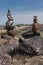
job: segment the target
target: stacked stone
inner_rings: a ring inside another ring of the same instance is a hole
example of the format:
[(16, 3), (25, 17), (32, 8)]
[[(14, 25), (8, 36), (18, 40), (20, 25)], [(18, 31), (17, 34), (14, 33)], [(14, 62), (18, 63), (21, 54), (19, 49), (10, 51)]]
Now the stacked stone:
[(35, 33), (41, 33), (39, 32), (41, 27), (41, 26), (38, 22), (37, 16), (34, 16), (32, 28), (32, 32)]
[(6, 28), (8, 31), (14, 29), (13, 22), (13, 16), (12, 18), (11, 13), (9, 9), (7, 15), (8, 21), (6, 23)]
[(7, 15), (8, 21), (6, 22), (6, 26), (7, 32), (9, 35), (14, 37), (16, 34), (15, 33), (17, 32), (14, 31), (13, 20), (13, 16), (12, 18), (11, 13), (9, 9)]

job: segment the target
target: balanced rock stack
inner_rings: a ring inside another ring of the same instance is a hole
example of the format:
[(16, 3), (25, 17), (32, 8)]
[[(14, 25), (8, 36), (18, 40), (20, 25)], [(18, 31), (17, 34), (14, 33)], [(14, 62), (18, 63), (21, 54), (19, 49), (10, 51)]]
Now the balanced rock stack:
[(7, 15), (8, 21), (6, 23), (6, 28), (8, 31), (14, 29), (13, 24), (13, 16), (12, 18), (11, 13), (9, 9)]
[(34, 16), (32, 28), (32, 32), (35, 33), (41, 33), (39, 32), (41, 27), (41, 26), (38, 22), (37, 16)]
[[(14, 37), (16, 35), (14, 30), (13, 21), (13, 16), (12, 18), (11, 13), (9, 9), (7, 15), (8, 21), (6, 22), (6, 26), (7, 32), (8, 34)], [(12, 31), (13, 31), (13, 32), (12, 33)]]

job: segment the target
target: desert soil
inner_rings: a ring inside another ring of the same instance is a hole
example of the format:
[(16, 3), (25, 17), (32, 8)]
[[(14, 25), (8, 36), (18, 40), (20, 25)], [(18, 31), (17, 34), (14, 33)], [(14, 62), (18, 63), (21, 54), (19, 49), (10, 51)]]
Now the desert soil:
[[(8, 37), (3, 39), (1, 38), (1, 34), (0, 34), (0, 65), (43, 65), (43, 51), (42, 51), (42, 55), (35, 55), (30, 57), (29, 54), (26, 54), (26, 53), (22, 54), (22, 51), (20, 55), (18, 52), (16, 53), (15, 49), (18, 48), (19, 45), (19, 39), (20, 38), (22, 33), (26, 32), (26, 31), (29, 31), (31, 28), (29, 27), (18, 28), (16, 27), (16, 29), (15, 29), (17, 31), (18, 34), (17, 35), (15, 38), (13, 38), (10, 36), (7, 37)], [(41, 29), (42, 32), (41, 33), (41, 36), (39, 36), (37, 37), (37, 36), (33, 37), (33, 38), (26, 39), (30, 44), (33, 44), (34, 46), (36, 46), (37, 49), (37, 46), (40, 47), (41, 44), (43, 45), (43, 30)], [(0, 33), (2, 32), (3, 33), (3, 31), (1, 30)], [(42, 46), (42, 49), (41, 50), (43, 50), (43, 46)], [(4, 30), (4, 32), (6, 32), (6, 30)], [(9, 39), (9, 37), (11, 38)], [(34, 44), (33, 43), (34, 43)]]

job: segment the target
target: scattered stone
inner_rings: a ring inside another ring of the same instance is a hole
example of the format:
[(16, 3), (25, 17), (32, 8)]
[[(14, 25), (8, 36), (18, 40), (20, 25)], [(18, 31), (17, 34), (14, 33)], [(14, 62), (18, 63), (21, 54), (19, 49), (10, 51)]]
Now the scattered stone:
[[(43, 50), (43, 41), (42, 43), (43, 39), (43, 38), (39, 36), (34, 36), (36, 37), (31, 38), (27, 41), (22, 39), (19, 39), (20, 46), (23, 47), (24, 47), (24, 52), (27, 48), (27, 51), (31, 54), (37, 53), (38, 54), (42, 54), (43, 53), (42, 48)], [(22, 49), (23, 49), (23, 48), (22, 47)], [(31, 49), (28, 49), (29, 48)]]
[(12, 39), (13, 37), (7, 34), (5, 35), (1, 35), (1, 38), (6, 39)]
[[(19, 36), (22, 33), (22, 31), (24, 32), (23, 30), (20, 30), (19, 33), (16, 33), (19, 34), (18, 37), (16, 37), (14, 36), (14, 38), (12, 36), (9, 35), (5, 35), (3, 40), (0, 39), (0, 65), (43, 65), (43, 57), (40, 57), (40, 55), (42, 55), (43, 54), (43, 38), (41, 36), (34, 36), (34, 37), (30, 37), (30, 38), (28, 38), (28, 40), (26, 38), (24, 39), (22, 37), (23, 43), (19, 43), (18, 39), (19, 39)], [(34, 54), (33, 52), (33, 50), (37, 52), (37, 54), (33, 55), (30, 57), (29, 52), (30, 54)], [(28, 46), (29, 44), (32, 45), (32, 47), (33, 49), (31, 50), (31, 46), (27, 48), (26, 46)], [(21, 54), (19, 53), (18, 48), (18, 47), (21, 53)], [(13, 55), (13, 59), (11, 58), (11, 55)], [(11, 52), (11, 55), (7, 53)], [(20, 50), (22, 48), (23, 52)], [(25, 52), (23, 55), (22, 53)], [(17, 54), (15, 54), (17, 52)], [(25, 45), (25, 48), (24, 45)], [(19, 46), (21, 46), (19, 47)], [(29, 29), (29, 28), (28, 28)], [(20, 33), (20, 34), (19, 33)], [(5, 37), (6, 36), (6, 37)], [(10, 36), (10, 37), (9, 36)], [(6, 40), (5, 40), (6, 39)], [(5, 41), (4, 40), (5, 40)], [(17, 49), (17, 50), (16, 49)], [(30, 52), (31, 52), (31, 53)], [(27, 53), (28, 53), (28, 54)]]
[(43, 56), (41, 54), (40, 58), (43, 59)]
[(14, 30), (9, 30), (11, 31), (6, 32), (13, 37), (17, 36), (17, 32)]

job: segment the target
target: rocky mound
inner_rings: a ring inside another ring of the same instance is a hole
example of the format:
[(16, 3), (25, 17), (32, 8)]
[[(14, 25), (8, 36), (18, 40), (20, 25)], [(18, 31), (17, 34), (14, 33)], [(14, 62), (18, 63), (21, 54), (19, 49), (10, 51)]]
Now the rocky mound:
[[(20, 43), (19, 40), (17, 40), (12, 38), (8, 40), (8, 39), (5, 40), (5, 39), (0, 39), (0, 63), (1, 65), (43, 65), (43, 56), (40, 56), (43, 55), (43, 38), (41, 36), (35, 36), (36, 37), (30, 38), (28, 40), (23, 40), (23, 43)], [(34, 50), (38, 52), (38, 57), (36, 53), (35, 55), (32, 56), (30, 58), (29, 53), (27, 54), (27, 52), (31, 52), (31, 54), (33, 53), (34, 54), (33, 50), (30, 50), (31, 48), (29, 49), (29, 47), (28, 48), (26, 48), (26, 44), (28, 46), (28, 44), (31, 44)], [(12, 60), (12, 57), (13, 57), (13, 60)], [(25, 47), (24, 46), (25, 45)], [(20, 49), (22, 49), (20, 50)], [(22, 50), (22, 51), (21, 51)]]
[[(43, 65), (43, 38), (42, 37), (38, 35), (38, 36), (31, 34), (33, 35), (22, 34), (23, 33), (30, 30), (28, 29), (30, 28), (25, 28), (27, 29), (22, 29), (16, 30), (17, 32), (17, 36), (18, 37), (14, 38), (11, 36), (4, 34), (6, 35), (0, 35), (0, 65)], [(23, 38), (24, 38), (24, 41), (21, 37), (22, 41), (21, 43), (21, 41), (19, 42), (21, 35), (21, 33)], [(12, 33), (11, 32), (11, 34), (12, 34)], [(2, 38), (3, 38), (3, 39), (2, 40)], [(17, 40), (17, 38), (18, 38), (18, 39)]]

